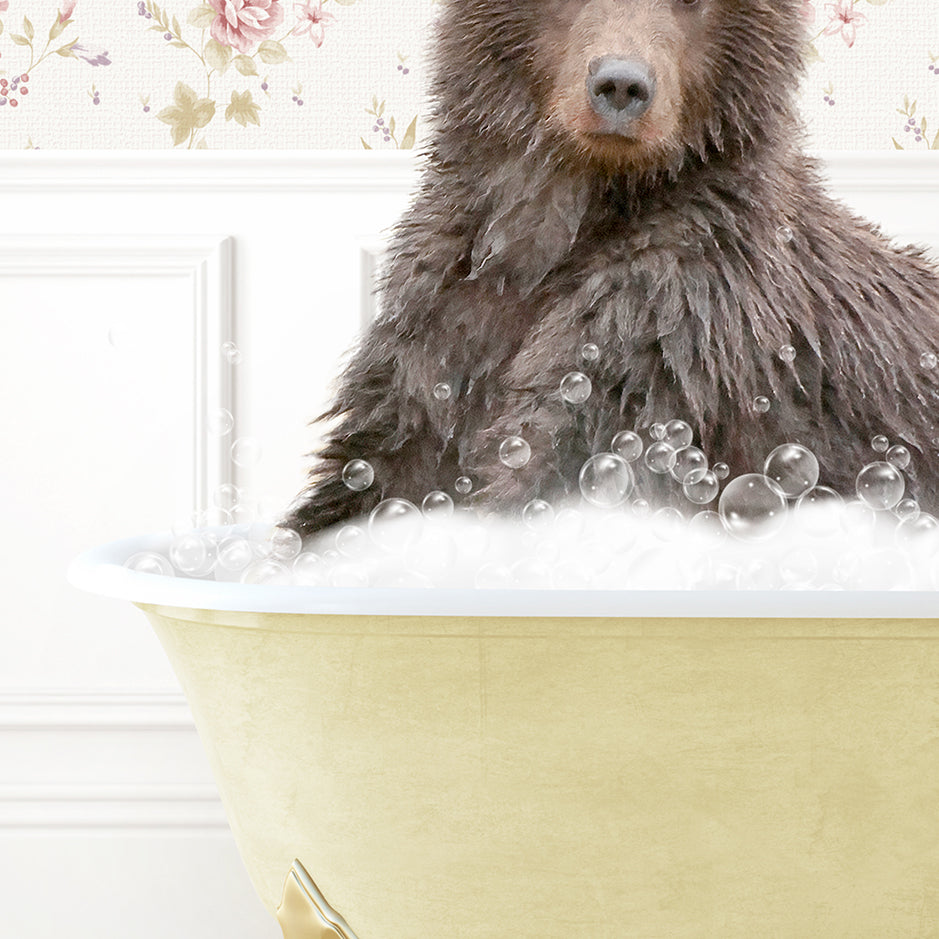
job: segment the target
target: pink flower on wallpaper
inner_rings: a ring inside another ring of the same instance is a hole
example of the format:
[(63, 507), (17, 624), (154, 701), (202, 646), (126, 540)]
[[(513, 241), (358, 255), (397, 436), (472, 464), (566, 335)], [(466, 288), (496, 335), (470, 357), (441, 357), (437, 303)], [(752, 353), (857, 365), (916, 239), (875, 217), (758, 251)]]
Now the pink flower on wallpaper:
[(299, 18), (299, 22), (292, 33), (296, 35), (309, 35), (318, 49), (324, 41), (326, 23), (335, 21), (335, 17), (330, 13), (322, 11), (322, 0), (304, 0), (304, 2), (295, 4), (295, 11)]
[(803, 19), (806, 24), (811, 24), (815, 22), (817, 14), (814, 3), (810, 0), (803, 0), (802, 15)]
[(7, 11), (9, 4), (9, 0), (0, 0), (0, 13)]
[(222, 45), (233, 47), (242, 53), (247, 53), (252, 46), (270, 37), (283, 18), (283, 11), (278, 0), (208, 0), (209, 6), (219, 14), (211, 24), (210, 31), (213, 38)]
[(840, 33), (849, 48), (853, 46), (856, 38), (857, 27), (866, 21), (866, 16), (854, 10), (854, 0), (838, 0), (837, 4), (831, 3), (826, 3), (826, 9), (831, 17), (831, 21), (822, 32), (826, 35), (832, 35)]
[(77, 0), (65, 0), (59, 12), (59, 22), (64, 22), (70, 19), (75, 8)]

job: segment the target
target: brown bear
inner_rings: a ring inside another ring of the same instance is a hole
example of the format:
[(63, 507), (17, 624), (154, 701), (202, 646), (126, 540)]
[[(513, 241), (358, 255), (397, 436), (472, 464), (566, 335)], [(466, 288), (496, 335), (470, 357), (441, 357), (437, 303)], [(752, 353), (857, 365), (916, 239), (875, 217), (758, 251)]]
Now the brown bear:
[[(709, 459), (728, 463), (733, 475), (759, 471), (768, 452), (782, 442), (801, 442), (819, 457), (822, 483), (851, 494), (858, 470), (876, 458), (870, 440), (881, 433), (911, 449), (907, 491), (932, 511), (939, 507), (939, 371), (929, 367), (939, 349), (939, 275), (918, 250), (899, 249), (824, 193), (817, 167), (802, 153), (795, 99), (805, 45), (801, 0), (450, 0), (440, 18), (433, 86), (433, 129), (419, 192), (395, 232), (380, 293), (380, 314), (350, 362), (328, 417), (336, 420), (286, 523), (306, 534), (368, 510), (391, 495), (419, 502), (430, 489), (453, 491), (458, 476), (471, 479), (473, 491), (457, 498), (509, 512), (536, 496), (551, 500), (577, 490), (577, 470), (590, 455), (608, 449), (614, 433), (674, 418), (688, 420)], [(508, 435), (520, 435), (531, 445), (531, 461), (515, 470), (500, 463), (497, 446)], [(340, 478), (345, 463), (358, 457), (372, 464), (375, 482), (362, 492), (349, 489)], [(593, 387), (587, 400), (571, 404), (558, 390), (570, 371), (586, 373)], [(661, 477), (639, 479), (639, 493), (657, 498)], [(600, 350), (593, 362), (581, 357), (587, 343)]]

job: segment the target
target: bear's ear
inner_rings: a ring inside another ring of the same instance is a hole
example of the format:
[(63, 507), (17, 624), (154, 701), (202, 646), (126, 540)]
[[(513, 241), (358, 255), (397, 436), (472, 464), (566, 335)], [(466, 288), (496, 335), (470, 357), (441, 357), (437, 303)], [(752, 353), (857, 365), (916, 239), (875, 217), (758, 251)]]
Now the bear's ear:
[(533, 173), (518, 160), (515, 167), (504, 165), (486, 181), (488, 188), (482, 200), (488, 211), (473, 241), (469, 279), (477, 279), (483, 272), (503, 278), (517, 288), (523, 296), (530, 294), (567, 255), (578, 233), (590, 199), (590, 189), (586, 182), (561, 173)]

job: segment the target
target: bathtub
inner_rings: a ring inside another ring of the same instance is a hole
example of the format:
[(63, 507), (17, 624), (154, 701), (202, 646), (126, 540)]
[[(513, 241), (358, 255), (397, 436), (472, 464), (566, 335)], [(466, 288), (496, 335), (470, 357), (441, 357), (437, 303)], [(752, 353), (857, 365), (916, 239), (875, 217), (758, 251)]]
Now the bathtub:
[(221, 584), (131, 572), (120, 565), (134, 551), (166, 548), (168, 534), (111, 543), (79, 557), (69, 572), (74, 585), (139, 605), (155, 628), (191, 705), (240, 853), (260, 897), (290, 939), (611, 939), (699, 937), (922, 937), (939, 935), (939, 598), (935, 593), (354, 590)]

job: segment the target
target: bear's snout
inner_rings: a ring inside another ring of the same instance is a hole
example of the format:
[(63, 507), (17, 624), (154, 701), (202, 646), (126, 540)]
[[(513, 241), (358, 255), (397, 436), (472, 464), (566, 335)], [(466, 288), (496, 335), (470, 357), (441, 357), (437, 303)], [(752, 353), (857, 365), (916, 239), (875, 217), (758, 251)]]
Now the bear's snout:
[(623, 58), (607, 55), (592, 59), (588, 66), (587, 91), (591, 107), (603, 120), (610, 132), (622, 133), (628, 130), (630, 124), (648, 110), (655, 96), (656, 82), (652, 70), (648, 64), (637, 58)]

